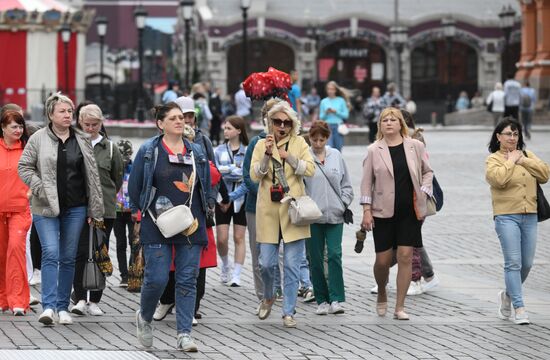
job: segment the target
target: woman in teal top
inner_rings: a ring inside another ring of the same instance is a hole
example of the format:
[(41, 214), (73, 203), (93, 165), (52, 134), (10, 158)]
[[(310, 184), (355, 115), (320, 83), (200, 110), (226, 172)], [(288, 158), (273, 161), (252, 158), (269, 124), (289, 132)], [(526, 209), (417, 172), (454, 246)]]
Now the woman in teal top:
[(331, 130), (331, 134), (328, 141), (328, 145), (340, 151), (343, 146), (343, 136), (338, 131), (338, 126), (348, 119), (350, 105), (348, 96), (344, 89), (338, 86), (337, 82), (329, 81), (326, 86), (327, 97), (322, 100), (320, 104), (320, 119), (326, 121), (329, 125)]

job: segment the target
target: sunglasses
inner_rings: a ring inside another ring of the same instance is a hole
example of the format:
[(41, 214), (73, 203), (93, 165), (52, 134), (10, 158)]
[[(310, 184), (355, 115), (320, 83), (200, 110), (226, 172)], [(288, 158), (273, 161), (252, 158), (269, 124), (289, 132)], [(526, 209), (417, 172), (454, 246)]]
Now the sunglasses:
[(291, 128), (292, 126), (292, 120), (285, 120), (274, 118), (273, 120), (272, 118), (273, 125), (276, 127), (281, 127), (282, 125), (287, 128)]

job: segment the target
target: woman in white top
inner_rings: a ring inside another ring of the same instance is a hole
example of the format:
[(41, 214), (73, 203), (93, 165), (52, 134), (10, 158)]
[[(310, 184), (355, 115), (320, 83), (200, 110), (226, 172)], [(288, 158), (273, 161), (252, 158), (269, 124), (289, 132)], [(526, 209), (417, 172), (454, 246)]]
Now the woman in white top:
[(496, 126), (499, 121), (502, 117), (505, 109), (505, 104), (504, 100), (505, 94), (503, 90), (503, 86), (501, 82), (497, 82), (495, 85), (494, 91), (492, 91), (488, 97), (486, 102), (488, 106), (489, 111), (492, 112), (494, 120), (494, 126)]

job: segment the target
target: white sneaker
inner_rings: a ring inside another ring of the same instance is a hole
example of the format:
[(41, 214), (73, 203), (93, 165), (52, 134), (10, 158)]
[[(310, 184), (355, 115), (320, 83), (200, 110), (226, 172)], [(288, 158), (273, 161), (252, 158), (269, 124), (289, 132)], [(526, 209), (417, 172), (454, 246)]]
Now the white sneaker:
[(425, 281), (423, 278), (421, 282), (423, 292), (427, 292), (432, 290), (439, 285), (440, 281), (436, 274), (434, 275), (430, 281)]
[(88, 313), (93, 316), (100, 316), (104, 315), (104, 313), (99, 307), (97, 303), (91, 302), (88, 305)]
[(322, 302), (324, 303), (319, 304), (317, 309), (316, 312), (317, 315), (327, 315), (329, 311), (329, 304), (326, 302)]
[(515, 310), (514, 318), (513, 320), (515, 324), (520, 325), (526, 325), (530, 324), (529, 318), (527, 313), (524, 308), (518, 308), (516, 309)]
[(153, 315), (153, 319), (156, 321), (161, 321), (171, 312), (175, 305), (174, 303), (170, 304), (165, 304), (159, 303)]
[(240, 276), (237, 276), (233, 275), (231, 279), (232, 280), (228, 282), (228, 285), (231, 287), (240, 287)]
[[(378, 294), (378, 285), (375, 285), (374, 287), (370, 289), (370, 293), (373, 294)], [(388, 284), (386, 284), (386, 292), (387, 292), (391, 289), (393, 289), (391, 288), (393, 287)]]
[(197, 352), (198, 348), (196, 344), (189, 334), (187, 333), (180, 333), (182, 334), (178, 334), (177, 340), (177, 344), (176, 349), (181, 351), (188, 352)]
[(25, 309), (21, 308), (13, 308), (13, 315), (16, 316), (24, 316), (26, 313)]
[(38, 321), (43, 324), (46, 325), (53, 325), (54, 321), (54, 311), (51, 309), (47, 309), (43, 311), (43, 312), (40, 316)]
[(419, 295), (423, 293), (422, 286), (421, 287), (420, 281), (411, 281), (410, 285), (406, 294), (410, 296)]
[(229, 282), (230, 278), (231, 270), (231, 266), (227, 265), (229, 266), (226, 267), (222, 265), (221, 267), (220, 280), (224, 284)]
[(196, 318), (194, 317), (193, 316), (192, 325), (193, 326), (197, 326), (198, 324), (198, 322)]
[(29, 280), (29, 285), (33, 286), (41, 283), (41, 271), (38, 269), (34, 269), (32, 277), (30, 281)]
[(78, 303), (71, 308), (71, 313), (82, 316), (86, 315), (87, 306), (85, 300), (79, 300)]
[(337, 301), (333, 301), (330, 305), (329, 310), (328, 309), (329, 314), (342, 314), (345, 312), (341, 304)]
[(497, 313), (499, 318), (506, 320), (510, 318), (511, 314), (511, 300), (509, 296), (507, 295), (505, 290), (501, 290), (498, 294), (498, 311)]
[(34, 306), (40, 304), (40, 301), (35, 297), (31, 294), (30, 293), (29, 304), (30, 306)]
[(59, 324), (64, 325), (69, 325), (73, 324), (73, 322), (72, 318), (69, 313), (70, 312), (65, 311), (61, 311), (58, 313), (59, 321), (58, 319)]

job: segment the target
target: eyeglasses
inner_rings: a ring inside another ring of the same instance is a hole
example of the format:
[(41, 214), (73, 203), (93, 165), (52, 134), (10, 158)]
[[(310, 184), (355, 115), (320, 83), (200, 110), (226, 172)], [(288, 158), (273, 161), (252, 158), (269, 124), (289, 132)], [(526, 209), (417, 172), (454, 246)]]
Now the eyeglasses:
[(515, 138), (513, 137), (518, 138), (519, 138), (519, 133), (517, 132), (501, 132), (500, 134), (505, 136)]
[(272, 120), (273, 124), (275, 127), (279, 127), (283, 126), (287, 128), (291, 128), (292, 126), (292, 120), (284, 120), (275, 118), (273, 119)]

